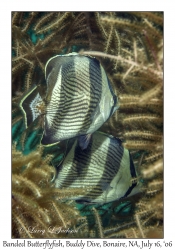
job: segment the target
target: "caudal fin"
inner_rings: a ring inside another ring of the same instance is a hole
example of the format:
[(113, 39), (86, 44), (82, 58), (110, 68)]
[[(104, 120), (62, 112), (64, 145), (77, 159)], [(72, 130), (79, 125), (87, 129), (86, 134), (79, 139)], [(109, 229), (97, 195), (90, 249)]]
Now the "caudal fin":
[(37, 119), (39, 115), (40, 116), (43, 103), (43, 101), (39, 93), (36, 85), (34, 85), (28, 92), (25, 96), (23, 96), (22, 100), (21, 100), (19, 105), (22, 111), (24, 116), (25, 124), (26, 128), (28, 128), (30, 124)]

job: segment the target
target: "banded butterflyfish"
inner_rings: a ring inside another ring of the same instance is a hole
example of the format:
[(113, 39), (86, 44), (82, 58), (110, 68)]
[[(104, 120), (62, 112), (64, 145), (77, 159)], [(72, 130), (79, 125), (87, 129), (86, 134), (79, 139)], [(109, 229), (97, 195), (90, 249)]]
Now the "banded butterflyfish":
[(140, 184), (138, 183), (136, 170), (132, 160), (130, 152), (121, 145), (121, 141), (117, 138), (100, 132), (96, 132), (92, 134), (89, 144), (85, 150), (82, 150), (77, 140), (69, 140), (66, 155), (59, 169), (60, 169), (56, 178), (55, 183), (56, 188), (65, 189), (84, 188), (89, 191), (85, 194), (77, 196), (71, 197), (75, 201), (86, 204), (93, 203), (106, 203), (128, 197), (140, 192)]
[(52, 145), (66, 139), (78, 137), (79, 143), (82, 149), (86, 148), (89, 142), (92, 133), (99, 129), (103, 124), (118, 108), (118, 99), (113, 90), (110, 82), (103, 67), (97, 59), (89, 56), (81, 55), (77, 53), (72, 53), (64, 55), (56, 55), (48, 60), (45, 67), (46, 93), (44, 97), (41, 96), (36, 85), (23, 97), (20, 103), (20, 106), (24, 114), (26, 127), (28, 127), (37, 117), (42, 115), (43, 119), (43, 135), (41, 141), (42, 144), (46, 146)]

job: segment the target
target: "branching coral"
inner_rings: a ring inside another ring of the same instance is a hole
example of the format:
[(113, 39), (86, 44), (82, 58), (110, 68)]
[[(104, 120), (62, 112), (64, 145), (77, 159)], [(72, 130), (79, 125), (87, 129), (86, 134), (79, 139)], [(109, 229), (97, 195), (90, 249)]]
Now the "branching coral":
[[(62, 54), (76, 51), (80, 53), (97, 57), (104, 67), (119, 99), (120, 105), (119, 111), (112, 116), (102, 127), (100, 130), (118, 137), (123, 141), (123, 145), (131, 151), (139, 176), (139, 180), (143, 185), (143, 193), (140, 199), (133, 200), (135, 207), (129, 217), (114, 213), (109, 220), (111, 224), (106, 226), (104, 222), (108, 208), (94, 207), (91, 211), (92, 225), (85, 217), (77, 228), (81, 229), (78, 234), (71, 234), (72, 237), (96, 237), (117, 238), (122, 237), (127, 238), (162, 237), (163, 223), (163, 34), (163, 14), (158, 12), (30, 12), (12, 12), (12, 54), (12, 105), (13, 117), (12, 122), (15, 126), (15, 134), (23, 133), (21, 140), (24, 145), (32, 130), (41, 134), (42, 124), (40, 120), (24, 133), (22, 128), (22, 115), (18, 107), (19, 100), (24, 93), (28, 91), (32, 84), (40, 85), (41, 96), (45, 94), (44, 66), (48, 59), (56, 54)], [(47, 219), (54, 224), (51, 211), (57, 215), (59, 225), (65, 226), (67, 222), (61, 219), (61, 206), (55, 198), (49, 203), (43, 203), (40, 208), (41, 197), (50, 197), (46, 190), (50, 190), (50, 182), (53, 169), (36, 156), (36, 162), (30, 154), (24, 157), (18, 152), (14, 148), (13, 189), (14, 193), (13, 200), (14, 225), (13, 230), (18, 230), (21, 224), (31, 220), (34, 225), (41, 224), (41, 218), (44, 218), (44, 226), (48, 225)], [(34, 203), (37, 208), (38, 217), (28, 208)], [(120, 201), (112, 204), (113, 212), (121, 204)], [(77, 210), (69, 213), (78, 219)], [(36, 167), (37, 161), (43, 164), (43, 169)], [(14, 237), (21, 237), (20, 232), (14, 231)], [(22, 236), (31, 237), (35, 235), (27, 235), (24, 231)], [(29, 195), (31, 199), (23, 199), (24, 195)], [(40, 154), (38, 149), (31, 154)], [(57, 196), (63, 198), (58, 190)], [(25, 163), (27, 167), (21, 172)], [(38, 180), (33, 177), (35, 172)], [(55, 197), (54, 188), (52, 188), (54, 197)], [(21, 158), (17, 158), (18, 153)]]
[(13, 146), (12, 155), (13, 159), (12, 170), (12, 238), (61, 238), (69, 237), (69, 233), (64, 232), (64, 230), (73, 229), (73, 226), (78, 226), (81, 220), (83, 219), (80, 215), (79, 211), (73, 206), (67, 204), (64, 200), (71, 197), (73, 195), (77, 195), (85, 193), (85, 189), (70, 189), (60, 190), (54, 188), (53, 181), (56, 174), (55, 168), (49, 165), (51, 158), (49, 155), (44, 159), (42, 157), (42, 148), (40, 147), (33, 152), (25, 156)]

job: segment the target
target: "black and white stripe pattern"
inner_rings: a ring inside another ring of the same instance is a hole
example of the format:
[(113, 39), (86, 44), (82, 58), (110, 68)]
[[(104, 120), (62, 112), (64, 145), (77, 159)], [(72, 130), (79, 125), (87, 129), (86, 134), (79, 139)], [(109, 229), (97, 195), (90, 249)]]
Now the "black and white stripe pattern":
[(116, 96), (111, 92), (111, 88), (109, 88), (109, 84), (105, 71), (96, 59), (85, 56), (81, 56), (76, 53), (64, 56), (57, 56), (52, 59), (50, 59), (46, 65), (46, 72), (47, 88), (46, 103), (45, 128), (42, 140), (42, 144), (52, 144), (58, 141), (89, 133), (92, 133), (98, 129), (108, 118), (114, 108)]
[[(137, 176), (135, 172), (131, 174), (131, 170), (130, 168), (132, 161), (130, 157), (129, 151), (123, 148), (118, 139), (109, 136), (99, 132), (95, 132), (92, 136), (91, 141), (88, 146), (86, 150), (81, 150), (76, 140), (75, 141), (66, 156), (62, 164), (62, 167), (60, 171), (56, 180), (56, 187), (61, 188), (89, 187), (92, 190), (84, 196), (78, 197), (74, 197), (73, 199), (84, 201), (102, 203), (110, 202), (129, 195), (132, 190), (127, 194), (126, 194), (131, 186), (132, 186), (131, 179)], [(134, 185), (132, 189), (135, 187)]]

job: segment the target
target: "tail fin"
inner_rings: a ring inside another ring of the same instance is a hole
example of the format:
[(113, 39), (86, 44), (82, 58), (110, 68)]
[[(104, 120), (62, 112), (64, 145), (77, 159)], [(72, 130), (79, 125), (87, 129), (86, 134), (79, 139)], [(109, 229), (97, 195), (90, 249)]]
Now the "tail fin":
[(36, 85), (34, 85), (21, 100), (19, 105), (22, 111), (24, 116), (25, 124), (26, 128), (28, 128), (31, 123), (41, 114), (40, 110), (41, 110), (40, 108), (43, 101), (38, 91), (38, 89)]

